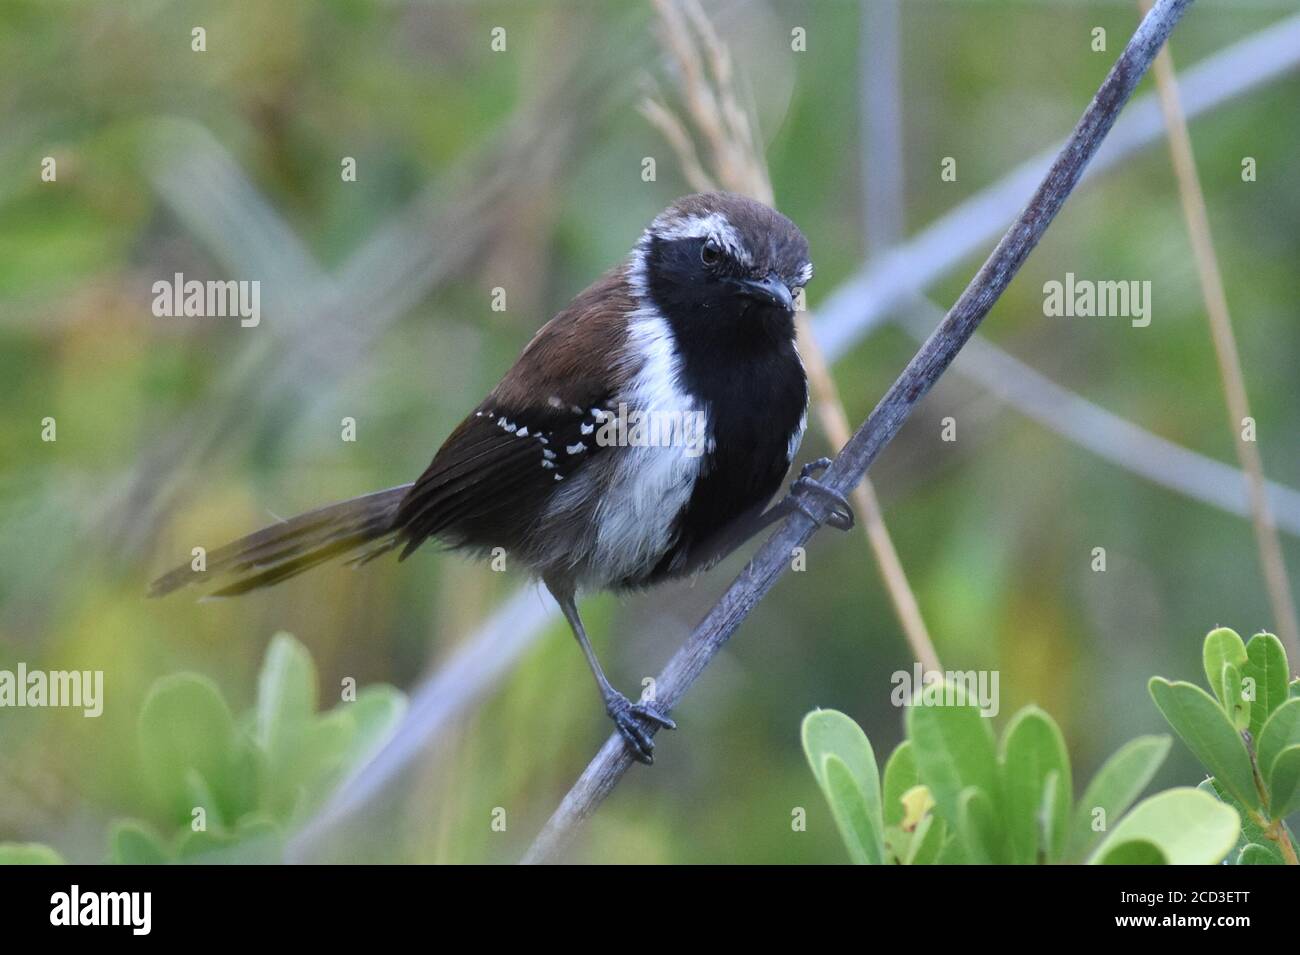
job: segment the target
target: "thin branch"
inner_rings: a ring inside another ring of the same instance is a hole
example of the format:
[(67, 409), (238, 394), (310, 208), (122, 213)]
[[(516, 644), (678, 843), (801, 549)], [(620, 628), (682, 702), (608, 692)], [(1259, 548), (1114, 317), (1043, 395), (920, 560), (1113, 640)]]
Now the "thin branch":
[[(1191, 140), (1182, 106), (1171, 52), (1165, 48), (1156, 59), (1154, 71), (1158, 95), (1166, 123), (1172, 161), (1215, 350), (1229, 417), (1229, 428), (1239, 462), (1245, 474), (1254, 534), (1277, 632), (1286, 645), (1293, 667), (1300, 667), (1300, 631), (1276, 523), (1266, 495), (1261, 452), (1255, 440), (1247, 440), (1241, 433), (1250, 412), (1245, 382)], [(1144, 9), (1149, 8), (1148, 0), (1138, 0)]]
[[(954, 359), (1008, 285), (1061, 208), (1171, 30), (1193, 0), (1158, 0), (1128, 43), (1029, 202), (933, 334), (920, 349), (821, 479), (832, 488), (845, 494), (858, 484), (884, 446), (895, 436), (915, 406)], [(738, 626), (785, 572), (793, 549), (804, 545), (816, 529), (814, 520), (798, 512), (780, 525), (668, 664), (656, 684), (658, 703), (671, 711)], [(612, 734), (576, 782), (522, 861), (532, 863), (545, 861), (566, 846), (579, 824), (596, 811), (632, 763), (620, 735)], [(830, 505), (820, 500), (813, 506), (828, 517)]]

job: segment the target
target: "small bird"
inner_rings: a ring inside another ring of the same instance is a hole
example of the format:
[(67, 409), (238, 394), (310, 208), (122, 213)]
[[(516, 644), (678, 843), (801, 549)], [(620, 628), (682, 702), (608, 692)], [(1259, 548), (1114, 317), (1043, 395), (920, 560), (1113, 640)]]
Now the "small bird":
[(830, 503), (826, 524), (847, 530), (854, 520), (845, 498), (815, 479), (828, 458), (806, 465), (784, 499), (768, 508), (792, 464), (805, 431), (808, 390), (795, 336), (795, 296), (813, 276), (807, 240), (792, 221), (757, 201), (729, 193), (684, 196), (655, 218), (625, 260), (591, 285), (539, 330), (498, 385), (451, 433), (417, 481), (323, 507), (266, 528), (208, 554), (204, 571), (185, 564), (154, 581), (150, 593), (157, 597), (192, 583), (221, 583), (211, 596), (231, 596), (270, 586), (338, 557), (358, 566), (396, 549), (402, 561), (429, 539), (483, 558), (499, 547), (543, 582), (559, 604), (594, 676), (605, 707), (636, 760), (653, 762), (652, 726), (676, 728), (666, 712), (649, 698), (634, 703), (610, 685), (591, 646), (575, 603), (578, 592), (634, 590), (706, 570), (760, 530), (797, 509), (818, 520), (806, 497), (817, 493)]

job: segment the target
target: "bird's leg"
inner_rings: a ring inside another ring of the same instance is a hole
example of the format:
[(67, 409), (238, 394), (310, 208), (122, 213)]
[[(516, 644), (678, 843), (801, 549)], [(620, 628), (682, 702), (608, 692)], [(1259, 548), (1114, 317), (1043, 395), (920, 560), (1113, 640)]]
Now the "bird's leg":
[(577, 608), (573, 588), (556, 585), (547, 582), (547, 586), (563, 612), (594, 676), (608, 714), (615, 724), (634, 758), (645, 764), (653, 764), (653, 736), (647, 728), (646, 723), (656, 724), (667, 729), (676, 729), (676, 723), (649, 701), (633, 702), (614, 688), (605, 675), (587, 636)]
[[(832, 461), (824, 457), (807, 464), (801, 469), (800, 475), (791, 485), (790, 494), (766, 510), (738, 519), (713, 537), (694, 548), (685, 572), (690, 573), (710, 567), (727, 557), (753, 537), (797, 510), (819, 524), (824, 523), (841, 530), (851, 530), (855, 521), (852, 508), (844, 496), (816, 480), (812, 473), (825, 469)], [(832, 501), (836, 508), (824, 521), (818, 519), (804, 499), (808, 494), (818, 494)]]
[[(803, 465), (799, 477), (792, 483), (790, 494), (772, 510), (783, 507), (798, 510), (819, 525), (823, 523), (840, 530), (851, 530), (855, 522), (854, 514), (850, 504), (843, 495), (818, 480), (813, 475), (831, 466), (832, 460), (826, 456)], [(836, 508), (823, 520), (819, 519), (809, 508), (804, 497), (810, 494), (815, 494), (831, 502)]]

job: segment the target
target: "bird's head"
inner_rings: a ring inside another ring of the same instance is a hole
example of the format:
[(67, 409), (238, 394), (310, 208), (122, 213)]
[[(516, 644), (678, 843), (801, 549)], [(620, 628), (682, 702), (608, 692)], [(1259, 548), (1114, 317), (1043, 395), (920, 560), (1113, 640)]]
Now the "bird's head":
[(653, 307), (671, 324), (679, 340), (691, 340), (718, 346), (739, 346), (775, 338), (789, 341), (794, 335), (795, 294), (813, 277), (807, 241), (797, 226), (785, 216), (752, 199), (728, 193), (706, 193), (683, 197), (658, 216), (644, 233), (633, 254), (628, 276), (640, 302)]

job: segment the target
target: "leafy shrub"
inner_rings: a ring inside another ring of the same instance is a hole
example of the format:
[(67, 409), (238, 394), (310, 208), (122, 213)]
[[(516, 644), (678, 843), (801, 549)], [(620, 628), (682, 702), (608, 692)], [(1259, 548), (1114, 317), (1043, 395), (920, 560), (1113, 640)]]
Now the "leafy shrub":
[(1071, 768), (1060, 730), (1048, 714), (1031, 705), (1013, 715), (999, 742), (977, 706), (961, 703), (960, 687), (950, 686), (959, 706), (914, 705), (907, 711), (907, 736), (886, 761), (882, 782), (870, 742), (857, 724), (841, 712), (820, 709), (805, 716), (802, 731), (804, 749), (853, 862), (875, 864), (1020, 863), (1216, 863), (1232, 849), (1241, 829), (1236, 813), (1213, 796), (1193, 788), (1173, 788), (1132, 805), (1167, 755), (1169, 736), (1140, 737), (1123, 746), (1102, 766), (1077, 803), (1073, 802)]
[[(117, 863), (157, 863), (183, 861), (264, 862), (280, 859), (285, 834), (304, 818), (355, 764), (387, 736), (405, 709), (405, 697), (392, 686), (374, 685), (357, 692), (355, 699), (318, 714), (317, 673), (308, 650), (288, 633), (279, 633), (271, 640), (259, 677), (256, 703), (252, 711), (235, 718), (217, 686), (203, 675), (185, 672), (158, 679), (147, 694), (137, 723), (140, 764), (155, 802), (150, 822), (132, 818), (116, 821), (109, 829), (109, 861)], [(0, 844), (0, 863), (61, 863), (57, 852), (38, 844)]]
[(1191, 683), (1153, 677), (1148, 688), (1161, 714), (1211, 775), (1199, 788), (1237, 810), (1243, 828), (1231, 860), (1243, 864), (1297, 864), (1294, 836), (1284, 819), (1300, 809), (1300, 680), (1290, 680), (1287, 656), (1280, 641), (1270, 633), (1256, 633), (1247, 644), (1230, 628), (1218, 628), (1208, 633), (1203, 646), (1203, 665), (1213, 696)]

